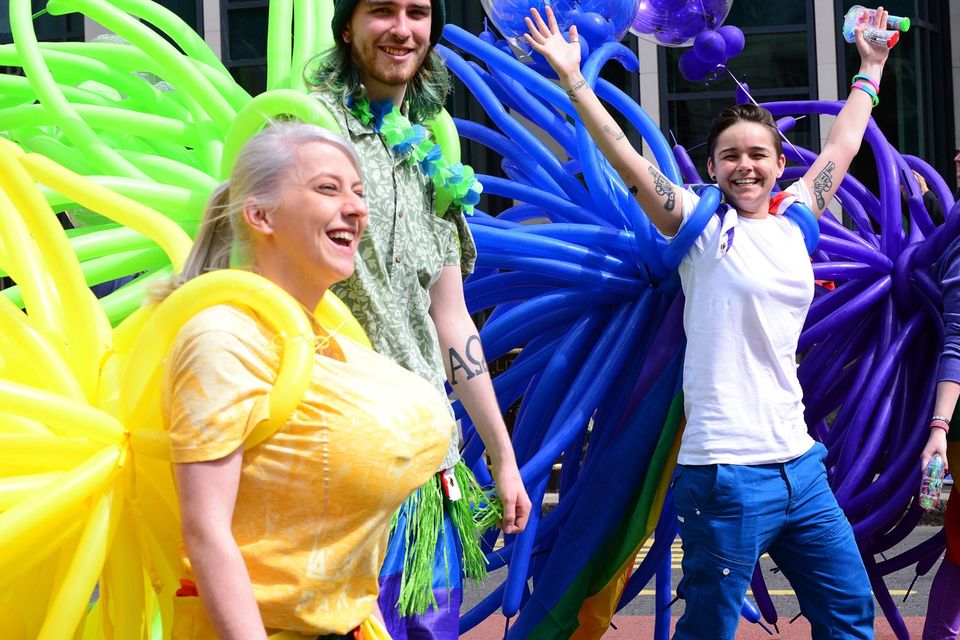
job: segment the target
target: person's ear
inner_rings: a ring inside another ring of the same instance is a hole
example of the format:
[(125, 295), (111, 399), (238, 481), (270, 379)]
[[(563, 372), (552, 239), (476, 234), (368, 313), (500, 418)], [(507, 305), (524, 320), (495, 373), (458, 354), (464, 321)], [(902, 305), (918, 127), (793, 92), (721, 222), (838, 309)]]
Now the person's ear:
[(708, 175), (712, 181), (716, 182), (716, 173), (715, 166), (712, 159), (708, 157), (707, 162), (707, 167)]
[(264, 207), (253, 198), (248, 198), (244, 201), (243, 210), (243, 215), (246, 222), (253, 230), (264, 235), (271, 235), (274, 231), (274, 219), (273, 212)]
[(777, 178), (782, 177), (785, 169), (786, 160), (785, 155), (781, 154), (778, 159), (778, 167)]
[(351, 39), (351, 35), (350, 31), (349, 26), (345, 26), (341, 34), (341, 37), (344, 43), (350, 44)]

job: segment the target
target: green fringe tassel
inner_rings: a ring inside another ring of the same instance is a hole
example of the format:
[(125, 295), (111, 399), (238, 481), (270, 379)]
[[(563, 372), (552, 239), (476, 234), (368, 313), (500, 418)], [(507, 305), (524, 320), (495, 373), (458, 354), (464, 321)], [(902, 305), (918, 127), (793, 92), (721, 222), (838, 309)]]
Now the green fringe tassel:
[[(407, 512), (404, 565), (397, 608), (401, 616), (419, 615), (438, 605), (433, 590), (433, 566), (445, 508), (448, 512), (463, 549), (462, 563), (465, 576), (479, 582), (486, 574), (486, 559), (480, 547), (480, 537), (488, 530), (498, 525), (503, 513), (501, 502), (490, 492), (483, 489), (467, 466), (461, 461), (454, 466), (454, 475), (463, 495), (459, 501), (449, 501), (443, 494), (439, 477), (435, 475), (412, 494), (403, 507)], [(445, 557), (444, 562), (449, 587), (450, 561)], [(391, 525), (396, 528), (397, 518), (395, 514)]]

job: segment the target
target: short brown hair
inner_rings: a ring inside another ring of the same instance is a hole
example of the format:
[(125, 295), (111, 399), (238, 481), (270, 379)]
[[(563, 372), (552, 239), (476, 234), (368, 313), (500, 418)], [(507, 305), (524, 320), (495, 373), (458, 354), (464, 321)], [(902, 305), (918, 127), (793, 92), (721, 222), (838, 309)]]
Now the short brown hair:
[(720, 134), (728, 128), (740, 122), (753, 122), (768, 128), (772, 136), (774, 147), (778, 156), (783, 155), (783, 151), (780, 132), (772, 115), (767, 109), (751, 103), (745, 103), (728, 107), (719, 113), (713, 121), (707, 140), (707, 149), (708, 157), (712, 159), (714, 154), (715, 146)]

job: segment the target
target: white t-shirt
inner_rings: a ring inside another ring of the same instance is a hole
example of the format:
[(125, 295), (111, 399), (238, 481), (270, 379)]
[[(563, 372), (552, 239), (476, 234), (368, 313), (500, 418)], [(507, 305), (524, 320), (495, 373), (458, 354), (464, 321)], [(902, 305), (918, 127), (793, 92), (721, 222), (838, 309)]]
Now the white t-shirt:
[[(722, 219), (714, 214), (678, 267), (685, 297), (684, 324), (687, 340), (683, 378), (687, 422), (677, 462), (688, 465), (721, 464), (752, 465), (785, 462), (804, 454), (813, 444), (803, 417), (802, 390), (796, 374), (796, 346), (814, 291), (814, 276), (800, 227), (781, 215), (770, 215), (762, 219), (744, 218), (731, 208)], [(699, 199), (693, 192), (683, 190), (682, 213), (685, 224)], [(808, 206), (813, 202), (806, 186), (800, 180), (786, 190)]]

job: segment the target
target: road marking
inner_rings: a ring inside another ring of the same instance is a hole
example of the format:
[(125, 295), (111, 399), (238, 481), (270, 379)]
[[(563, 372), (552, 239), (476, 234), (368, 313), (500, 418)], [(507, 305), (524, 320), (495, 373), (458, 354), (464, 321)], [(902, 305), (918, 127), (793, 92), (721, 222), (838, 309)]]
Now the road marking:
[[(795, 591), (788, 589), (773, 589), (768, 591), (771, 596), (795, 596)], [(908, 593), (906, 589), (891, 589), (889, 592), (891, 596), (902, 596)], [(651, 589), (644, 589), (637, 595), (644, 596), (655, 596), (655, 590)], [(752, 590), (747, 589), (747, 595), (753, 596)], [(671, 595), (675, 597), (676, 591), (671, 589)]]

